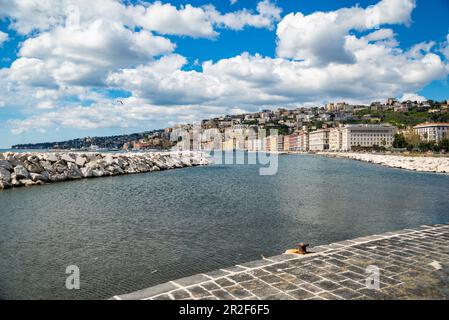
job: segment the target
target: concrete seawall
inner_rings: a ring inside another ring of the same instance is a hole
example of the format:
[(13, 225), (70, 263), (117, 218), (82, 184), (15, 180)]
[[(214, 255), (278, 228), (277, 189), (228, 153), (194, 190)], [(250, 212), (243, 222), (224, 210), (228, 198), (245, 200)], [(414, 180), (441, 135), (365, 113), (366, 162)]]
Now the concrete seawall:
[[(189, 300), (193, 299), (222, 300), (273, 300), (312, 299), (316, 300), (363, 299), (449, 299), (449, 224), (420, 227), (348, 240), (317, 247), (310, 249), (311, 253), (304, 255), (283, 254), (226, 268), (171, 281), (152, 287), (127, 294), (113, 296), (115, 300), (133, 299), (152, 300)], [(373, 272), (379, 274), (377, 285), (367, 286), (367, 278), (371, 284)]]
[(55, 182), (78, 179), (141, 173), (209, 164), (209, 160), (203, 152), (159, 152), (114, 154), (102, 153), (70, 153), (66, 152), (44, 153), (16, 153), (12, 152), (0, 153), (0, 190), (13, 187), (40, 185)]
[(414, 171), (422, 172), (445, 173), (449, 173), (449, 157), (416, 156), (388, 155), (364, 153), (346, 152), (318, 152), (315, 154), (335, 158), (343, 158), (376, 164), (388, 167), (404, 169)]

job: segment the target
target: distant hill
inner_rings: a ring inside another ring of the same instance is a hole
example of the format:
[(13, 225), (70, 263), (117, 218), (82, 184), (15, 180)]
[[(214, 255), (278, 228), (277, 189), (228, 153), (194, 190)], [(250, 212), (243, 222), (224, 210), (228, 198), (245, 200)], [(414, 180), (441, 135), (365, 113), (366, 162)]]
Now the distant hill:
[(106, 148), (111, 149), (118, 148), (122, 148), (125, 143), (141, 139), (147, 137), (156, 133), (162, 132), (164, 130), (154, 130), (140, 133), (136, 133), (124, 135), (109, 136), (101, 137), (87, 137), (64, 141), (54, 142), (33, 143), (27, 144), (21, 144), (13, 145), (11, 149), (79, 149), (88, 148), (93, 145), (97, 146), (100, 148)]

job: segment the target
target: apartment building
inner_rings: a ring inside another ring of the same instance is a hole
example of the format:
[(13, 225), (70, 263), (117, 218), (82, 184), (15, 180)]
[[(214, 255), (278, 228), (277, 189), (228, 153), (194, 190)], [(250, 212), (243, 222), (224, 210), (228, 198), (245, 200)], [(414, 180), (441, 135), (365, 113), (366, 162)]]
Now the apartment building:
[(341, 129), (342, 133), (342, 137), (341, 150), (345, 151), (349, 151), (356, 147), (371, 147), (376, 146), (388, 148), (392, 147), (394, 136), (396, 132), (396, 128), (392, 126), (388, 125), (380, 125), (360, 124), (355, 125), (347, 125)]
[(309, 149), (309, 137), (308, 132), (304, 131), (299, 131), (297, 135), (296, 142), (296, 150), (299, 151), (308, 151)]
[(321, 129), (319, 130), (313, 131), (308, 133), (309, 139), (309, 146), (308, 150), (313, 151), (321, 151), (328, 150), (329, 148), (329, 129)]
[(330, 129), (329, 134), (329, 150), (332, 151), (337, 151), (342, 149), (343, 131), (341, 127), (336, 127), (338, 128), (334, 128)]
[(414, 127), (414, 131), (419, 135), (421, 140), (429, 142), (434, 141), (437, 143), (441, 142), (441, 140), (449, 138), (449, 123), (424, 123), (418, 125)]

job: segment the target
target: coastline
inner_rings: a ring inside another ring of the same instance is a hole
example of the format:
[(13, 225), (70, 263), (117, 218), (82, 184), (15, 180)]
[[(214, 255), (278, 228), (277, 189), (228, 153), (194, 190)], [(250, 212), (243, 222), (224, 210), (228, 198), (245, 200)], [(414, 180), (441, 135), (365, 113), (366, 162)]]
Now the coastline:
[(348, 152), (317, 152), (312, 154), (314, 154), (331, 158), (335, 158), (348, 159), (375, 164), (387, 167), (402, 169), (419, 172), (425, 172), (445, 174), (449, 174), (449, 157), (421, 156), (397, 155), (379, 154)]
[(12, 152), (0, 153), (0, 190), (25, 186), (43, 185), (49, 183), (88, 178), (150, 172), (179, 168), (206, 165), (210, 163), (207, 157), (203, 152), (185, 151), (187, 152), (158, 152), (136, 153), (102, 153), (94, 152), (90, 153), (76, 152), (38, 152), (20, 153)]

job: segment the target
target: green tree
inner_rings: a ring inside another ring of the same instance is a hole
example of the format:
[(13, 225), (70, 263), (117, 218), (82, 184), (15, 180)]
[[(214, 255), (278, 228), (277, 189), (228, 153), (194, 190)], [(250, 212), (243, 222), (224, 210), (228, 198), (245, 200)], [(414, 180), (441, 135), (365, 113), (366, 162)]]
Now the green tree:
[(408, 144), (407, 143), (405, 138), (403, 134), (395, 134), (393, 143), (393, 147), (396, 148), (406, 148)]

